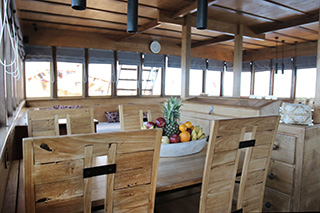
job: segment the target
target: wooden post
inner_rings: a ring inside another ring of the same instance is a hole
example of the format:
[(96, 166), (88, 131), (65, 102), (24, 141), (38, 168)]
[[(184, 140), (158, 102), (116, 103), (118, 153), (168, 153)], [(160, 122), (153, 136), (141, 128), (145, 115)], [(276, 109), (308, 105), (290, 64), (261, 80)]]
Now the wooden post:
[(184, 17), (184, 23), (182, 27), (182, 34), (181, 55), (181, 98), (183, 99), (189, 96), (189, 85), (190, 71), (191, 51), (191, 17), (192, 16), (188, 15)]
[(57, 72), (58, 74), (57, 69), (57, 51), (55, 46), (53, 46), (52, 49), (52, 68), (51, 85), (51, 94), (52, 92), (51, 96), (53, 99), (57, 98), (58, 91), (57, 86)]
[[(314, 114), (314, 119), (313, 117), (314, 123), (320, 123), (320, 40), (320, 32), (318, 35), (317, 58), (317, 68), (316, 85), (315, 97)], [(320, 21), (319, 24), (318, 28), (320, 31)], [(320, 11), (319, 9), (319, 13), (320, 15)]]
[(167, 61), (167, 57), (165, 54), (164, 58), (165, 56), (164, 64), (161, 70), (161, 75), (162, 73), (161, 78), (162, 80), (161, 83), (162, 81), (161, 86), (161, 97), (164, 97), (165, 95), (165, 87), (166, 73)]
[(85, 98), (89, 96), (89, 81), (88, 83), (89, 79), (89, 52), (88, 48), (85, 48), (85, 61), (83, 71), (83, 84), (82, 93), (82, 97)]
[(242, 64), (243, 52), (242, 54), (243, 38), (243, 27), (244, 26), (240, 25), (238, 27), (238, 32), (235, 36), (234, 56), (234, 71), (233, 92), (233, 97), (240, 97), (241, 81)]

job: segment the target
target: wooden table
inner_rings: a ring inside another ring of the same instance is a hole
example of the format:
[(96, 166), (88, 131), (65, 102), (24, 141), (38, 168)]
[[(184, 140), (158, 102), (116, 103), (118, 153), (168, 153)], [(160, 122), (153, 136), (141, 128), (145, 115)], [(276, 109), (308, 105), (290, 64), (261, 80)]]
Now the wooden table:
[(156, 192), (158, 193), (189, 186), (201, 183), (202, 181), (203, 173), (204, 169), (207, 146), (207, 144), (201, 152), (191, 155), (179, 157), (164, 158), (160, 158), (159, 165), (157, 181), (157, 187)]

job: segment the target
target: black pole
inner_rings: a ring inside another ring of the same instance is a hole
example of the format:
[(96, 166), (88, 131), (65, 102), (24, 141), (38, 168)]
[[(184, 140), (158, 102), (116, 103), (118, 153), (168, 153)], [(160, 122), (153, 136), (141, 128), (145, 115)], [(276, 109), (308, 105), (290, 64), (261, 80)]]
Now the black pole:
[(198, 0), (197, 13), (197, 29), (198, 29), (202, 30), (207, 28), (207, 22), (208, 6), (208, 0)]
[(136, 33), (138, 30), (138, 0), (128, 0), (127, 9), (127, 32), (130, 33)]
[(71, 3), (71, 5), (72, 9), (79, 10), (85, 10), (86, 8), (86, 0), (72, 0)]

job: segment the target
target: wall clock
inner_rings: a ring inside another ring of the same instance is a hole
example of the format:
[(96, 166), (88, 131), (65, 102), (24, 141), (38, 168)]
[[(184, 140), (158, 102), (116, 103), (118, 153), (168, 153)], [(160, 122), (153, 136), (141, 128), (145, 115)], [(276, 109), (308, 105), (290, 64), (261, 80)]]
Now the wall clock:
[(161, 46), (159, 42), (157, 41), (152, 41), (150, 44), (150, 49), (152, 53), (156, 53), (155, 54), (160, 52), (161, 48)]

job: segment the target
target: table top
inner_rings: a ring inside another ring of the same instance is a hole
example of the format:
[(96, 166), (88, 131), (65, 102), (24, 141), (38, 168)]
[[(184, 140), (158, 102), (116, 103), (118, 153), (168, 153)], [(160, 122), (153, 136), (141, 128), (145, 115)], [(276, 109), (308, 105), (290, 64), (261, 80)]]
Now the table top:
[(196, 184), (201, 183), (203, 175), (206, 155), (207, 145), (202, 151), (198, 153), (186, 156), (165, 158), (160, 158), (159, 162), (159, 166), (157, 180), (157, 187), (156, 192), (162, 192), (175, 189), (193, 185)]

